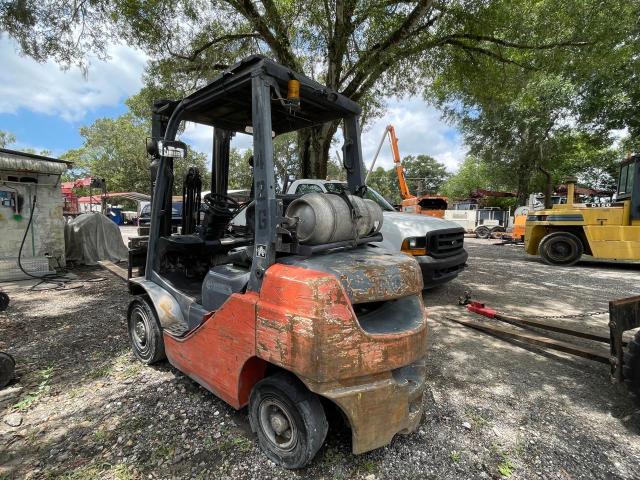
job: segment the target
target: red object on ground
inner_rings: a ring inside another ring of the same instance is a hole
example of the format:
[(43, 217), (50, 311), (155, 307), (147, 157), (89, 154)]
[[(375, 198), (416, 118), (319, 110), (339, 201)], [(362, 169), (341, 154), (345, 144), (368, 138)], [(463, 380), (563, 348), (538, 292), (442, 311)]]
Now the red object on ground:
[(485, 304), (480, 302), (472, 302), (467, 305), (467, 310), (471, 312), (479, 314), (485, 316), (489, 318), (495, 318), (498, 313), (494, 310), (485, 306)]

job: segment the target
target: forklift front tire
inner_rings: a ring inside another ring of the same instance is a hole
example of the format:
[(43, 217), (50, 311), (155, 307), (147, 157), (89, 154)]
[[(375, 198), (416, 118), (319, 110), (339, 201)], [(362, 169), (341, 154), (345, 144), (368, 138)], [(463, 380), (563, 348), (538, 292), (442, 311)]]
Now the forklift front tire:
[(128, 331), (131, 344), (134, 355), (142, 362), (148, 365), (155, 363), (166, 358), (165, 354), (163, 338), (157, 317), (154, 310), (146, 296), (137, 296), (130, 304), (128, 310)]
[(583, 253), (584, 249), (582, 242), (576, 235), (568, 232), (554, 232), (545, 236), (541, 241), (539, 247), (539, 253), (544, 262), (549, 265), (558, 266), (569, 266), (573, 265), (579, 261)]
[(290, 374), (282, 372), (265, 378), (256, 384), (251, 392), (249, 406), (249, 418), (252, 430), (257, 434), (259, 444), (269, 459), (287, 469), (295, 469), (304, 467), (309, 464), (323, 444), (328, 430), (328, 425), (323, 407), (318, 396), (309, 391), (297, 378)]

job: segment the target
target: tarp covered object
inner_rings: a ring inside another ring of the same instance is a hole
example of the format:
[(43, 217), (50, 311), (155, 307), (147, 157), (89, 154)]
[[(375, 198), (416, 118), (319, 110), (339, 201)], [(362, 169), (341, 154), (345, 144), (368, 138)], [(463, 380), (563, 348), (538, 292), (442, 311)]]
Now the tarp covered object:
[(114, 262), (124, 261), (128, 259), (128, 250), (123, 241), (119, 227), (110, 219), (99, 213), (82, 214), (68, 222), (65, 227), (66, 257), (68, 261), (88, 265), (96, 265), (99, 260), (108, 260)]

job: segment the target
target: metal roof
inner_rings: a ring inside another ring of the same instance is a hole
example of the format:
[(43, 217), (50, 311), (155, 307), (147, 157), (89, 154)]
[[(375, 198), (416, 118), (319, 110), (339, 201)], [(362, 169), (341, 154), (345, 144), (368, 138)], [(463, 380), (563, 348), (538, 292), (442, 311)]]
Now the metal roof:
[[(357, 103), (309, 78), (260, 55), (253, 55), (237, 63), (215, 78), (206, 86), (194, 92), (183, 100), (184, 111), (181, 119), (226, 129), (232, 131), (249, 133), (246, 127), (252, 127), (252, 102), (251, 81), (253, 76), (260, 75), (270, 82), (271, 89), (272, 129), (277, 134), (318, 125), (361, 113), (361, 108)], [(287, 97), (287, 81), (294, 78), (300, 82), (300, 95), (301, 109), (294, 111), (289, 109), (280, 101)]]
[(53, 174), (63, 174), (72, 163), (58, 159), (30, 153), (13, 150), (4, 148), (0, 148), (0, 170), (30, 173)]

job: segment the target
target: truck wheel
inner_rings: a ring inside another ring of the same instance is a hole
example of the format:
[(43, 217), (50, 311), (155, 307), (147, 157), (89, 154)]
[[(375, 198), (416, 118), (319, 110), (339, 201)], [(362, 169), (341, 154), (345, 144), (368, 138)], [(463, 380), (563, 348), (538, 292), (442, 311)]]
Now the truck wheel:
[(14, 378), (15, 370), (15, 361), (12, 356), (4, 352), (0, 352), (0, 389), (4, 388)]
[(260, 446), (270, 460), (288, 469), (302, 468), (310, 463), (324, 442), (328, 428), (325, 413), (318, 396), (309, 391), (297, 378), (287, 373), (278, 373), (262, 380), (255, 385), (251, 392), (249, 406), (249, 418), (252, 429), (257, 435)]
[(628, 343), (627, 349), (624, 353), (623, 376), (625, 384), (626, 384), (631, 394), (635, 396), (636, 400), (640, 401), (640, 330), (635, 335), (634, 339)]
[(488, 227), (484, 226), (479, 226), (475, 231), (476, 237), (479, 238), (483, 239), (487, 239), (490, 237), (491, 233), (490, 229)]
[(541, 241), (539, 247), (539, 253), (545, 263), (556, 266), (570, 266), (576, 263), (581, 257), (583, 253), (583, 245), (580, 239), (574, 234), (567, 232), (554, 232), (545, 236)]
[(501, 237), (497, 234), (501, 233), (505, 233), (505, 228), (501, 226), (496, 226), (498, 227), (493, 227), (490, 231), (490, 238), (497, 238)]
[(149, 365), (157, 362), (165, 358), (164, 344), (162, 334), (156, 314), (148, 299), (144, 296), (137, 296), (130, 304), (128, 310), (128, 331), (131, 344), (134, 355), (142, 362)]

